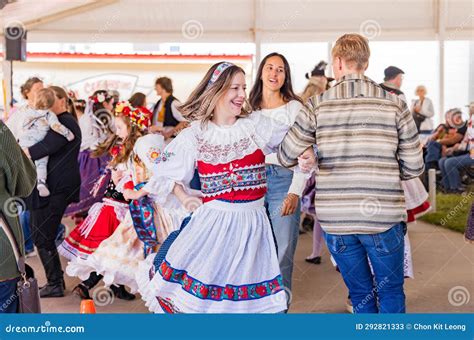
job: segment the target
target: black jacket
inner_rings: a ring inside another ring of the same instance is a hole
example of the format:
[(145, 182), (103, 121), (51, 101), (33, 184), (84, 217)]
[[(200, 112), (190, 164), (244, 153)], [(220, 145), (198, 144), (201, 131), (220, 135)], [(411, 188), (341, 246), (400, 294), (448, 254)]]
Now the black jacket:
[[(81, 132), (77, 121), (70, 113), (65, 112), (57, 116), (59, 122), (72, 131), (75, 137), (74, 141), (68, 142), (66, 138), (52, 130), (49, 131), (44, 139), (28, 149), (32, 160), (36, 160), (49, 155), (47, 183), (51, 196), (60, 193), (66, 194), (67, 200), (67, 204), (79, 201), (80, 187), (81, 183), (78, 158), (81, 142)], [(31, 209), (36, 209), (46, 206), (49, 201), (49, 197), (40, 197), (36, 187), (29, 199), (29, 205)]]

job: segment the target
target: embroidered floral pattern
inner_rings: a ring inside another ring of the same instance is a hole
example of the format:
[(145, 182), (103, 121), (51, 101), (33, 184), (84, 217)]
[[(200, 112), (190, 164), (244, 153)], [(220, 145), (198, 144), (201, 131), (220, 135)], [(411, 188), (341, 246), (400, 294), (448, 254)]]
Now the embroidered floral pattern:
[(204, 175), (200, 174), (201, 190), (204, 195), (213, 195), (231, 190), (240, 190), (251, 189), (264, 186), (266, 185), (266, 172), (264, 164), (258, 164), (258, 165), (246, 168), (234, 169), (228, 172), (224, 172), (210, 175)]
[(258, 299), (275, 294), (284, 289), (283, 287), (281, 275), (279, 275), (273, 279), (264, 282), (242, 285), (238, 286), (234, 285), (230, 285), (222, 286), (206, 284), (188, 275), (186, 271), (172, 268), (167, 261), (163, 261), (159, 268), (159, 272), (163, 279), (169, 282), (180, 284), (185, 291), (201, 299), (220, 301), (224, 300), (241, 301)]
[(198, 145), (198, 159), (204, 162), (212, 164), (227, 163), (234, 159), (238, 159), (242, 158), (247, 155), (253, 153), (258, 147), (253, 140), (255, 136), (251, 136), (242, 138), (236, 142), (222, 145), (223, 144), (211, 144), (204, 140), (203, 138), (197, 137)]
[(179, 314), (181, 313), (179, 309), (175, 306), (171, 299), (168, 298), (156, 297), (160, 306), (163, 310), (165, 313), (172, 314)]
[(156, 164), (161, 163), (159, 162), (164, 162), (170, 159), (174, 154), (173, 152), (165, 151), (161, 151), (160, 149), (156, 148), (150, 148), (147, 153), (147, 156), (150, 161)]

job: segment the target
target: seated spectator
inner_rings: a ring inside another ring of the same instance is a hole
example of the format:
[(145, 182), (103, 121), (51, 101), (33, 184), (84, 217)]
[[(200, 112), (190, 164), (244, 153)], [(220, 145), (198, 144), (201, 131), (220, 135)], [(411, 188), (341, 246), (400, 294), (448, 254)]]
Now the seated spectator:
[(439, 160), (443, 157), (447, 156), (450, 151), (453, 155), (457, 155), (454, 149), (449, 149), (463, 140), (467, 130), (467, 122), (462, 120), (462, 111), (458, 108), (447, 110), (445, 116), (446, 122), (438, 126), (435, 131), (429, 139), (426, 146), (425, 165), (426, 170), (437, 168)]
[(452, 193), (459, 193), (464, 191), (464, 189), (461, 185), (461, 181), (460, 170), (463, 168), (474, 166), (474, 130), (473, 126), (474, 102), (470, 106), (470, 118), (467, 124), (468, 128), (461, 142), (456, 144), (450, 148), (446, 149), (446, 157), (441, 158), (439, 162), (439, 166), (442, 176), (442, 185), (445, 192)]

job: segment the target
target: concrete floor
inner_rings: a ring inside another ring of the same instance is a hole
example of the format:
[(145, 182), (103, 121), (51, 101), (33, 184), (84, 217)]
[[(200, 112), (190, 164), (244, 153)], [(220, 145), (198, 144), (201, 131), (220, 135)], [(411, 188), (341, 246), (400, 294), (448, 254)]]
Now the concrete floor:
[[(413, 254), (415, 278), (406, 280), (405, 291), (407, 298), (407, 313), (474, 313), (474, 246), (464, 242), (462, 234), (421, 222), (408, 225)], [(312, 245), (312, 237), (311, 232), (300, 236), (295, 259), (291, 313), (344, 313), (347, 294), (347, 290), (341, 277), (332, 265), (326, 248), (323, 253), (323, 260), (321, 265), (308, 264), (303, 259), (310, 254)], [(80, 281), (76, 278), (66, 277), (66, 296), (62, 298), (41, 299), (43, 313), (79, 313), (80, 300), (71, 294), (72, 288)], [(149, 313), (138, 295), (136, 300), (130, 302), (116, 299), (96, 303), (96, 309), (98, 313)], [(41, 285), (46, 281), (38, 256), (26, 260), (34, 269)], [(96, 289), (104, 289), (100, 284)]]

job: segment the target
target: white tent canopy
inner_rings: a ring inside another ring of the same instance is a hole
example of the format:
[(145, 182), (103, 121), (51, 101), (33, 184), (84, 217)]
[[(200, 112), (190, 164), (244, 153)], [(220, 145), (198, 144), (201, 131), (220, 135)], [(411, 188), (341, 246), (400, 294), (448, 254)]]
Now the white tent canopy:
[(349, 32), (361, 32), (375, 40), (471, 40), (474, 36), (474, 2), (470, 0), (357, 0), (154, 0), (49, 0), (45, 1), (17, 0), (1, 10), (0, 23), (4, 26), (12, 22), (20, 22), (28, 31), (28, 42), (112, 42), (123, 41), (146, 42), (254, 42), (258, 43), (279, 42), (334, 41), (339, 35)]
[[(327, 42), (327, 59), (330, 60), (331, 43), (344, 33), (353, 32), (361, 33), (373, 41), (437, 41), (438, 51), (426, 57), (436, 58), (438, 68), (432, 71), (439, 76), (434, 85), (437, 89), (437, 104), (440, 120), (445, 109), (445, 45), (447, 41), (474, 41), (474, 1), (469, 0), (249, 0), (24, 0), (4, 0), (9, 2), (0, 12), (0, 24), (4, 27), (19, 25), (28, 30), (28, 43), (58, 43), (81, 44), (128, 42), (136, 44), (187, 43), (250, 43), (255, 45), (254, 68), (261, 59), (262, 45), (276, 43), (287, 44), (291, 42), (310, 43)], [(471, 62), (466, 70), (469, 74), (469, 97), (474, 96), (474, 58), (474, 43), (469, 52)], [(2, 62), (3, 74), (7, 81), (12, 67), (8, 62)]]

